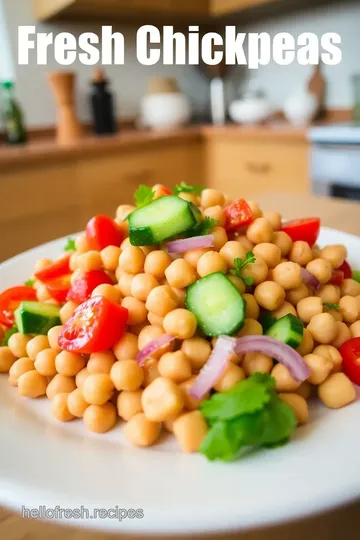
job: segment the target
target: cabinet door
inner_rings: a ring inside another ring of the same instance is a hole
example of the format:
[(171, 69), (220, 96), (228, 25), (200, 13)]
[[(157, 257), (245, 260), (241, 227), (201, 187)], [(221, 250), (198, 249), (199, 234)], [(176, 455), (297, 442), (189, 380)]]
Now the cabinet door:
[(76, 0), (78, 6), (74, 9), (83, 10), (84, 14), (94, 12), (117, 15), (126, 14), (132, 15), (161, 14), (188, 15), (197, 14), (207, 15), (209, 5), (208, 0), (154, 0)]

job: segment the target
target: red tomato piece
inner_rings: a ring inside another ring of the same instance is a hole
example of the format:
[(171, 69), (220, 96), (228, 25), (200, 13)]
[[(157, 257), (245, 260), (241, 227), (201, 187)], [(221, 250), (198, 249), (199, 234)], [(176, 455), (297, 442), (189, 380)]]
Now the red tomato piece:
[(72, 283), (69, 291), (66, 298), (69, 301), (73, 301), (79, 304), (90, 298), (93, 291), (96, 287), (102, 284), (113, 284), (113, 282), (109, 276), (104, 271), (100, 270), (90, 271), (81, 275)]
[(315, 244), (319, 235), (320, 229), (320, 218), (314, 217), (312, 218), (308, 218), (292, 220), (287, 222), (283, 225), (281, 230), (286, 233), (291, 237), (293, 241), (306, 241), (311, 246)]
[(50, 281), (60, 277), (68, 274), (71, 272), (70, 267), (70, 262), (71, 252), (63, 257), (54, 262), (46, 268), (35, 273), (35, 277), (40, 281), (46, 283)]
[(71, 283), (71, 274), (49, 281), (46, 285), (46, 287), (51, 297), (61, 303), (66, 301), (67, 295), (70, 289)]
[(332, 277), (330, 281), (331, 284), (339, 286), (341, 285), (344, 279), (344, 272), (340, 270), (333, 270)]
[(109, 245), (113, 245), (119, 247), (124, 239), (124, 234), (115, 221), (107, 216), (99, 215), (92, 218), (88, 223), (86, 227), (86, 236), (88, 244), (91, 250), (95, 250), (100, 251)]
[(342, 262), (344, 263), (336, 270), (342, 271), (344, 275), (344, 279), (347, 279), (352, 278), (352, 269), (350, 265), (347, 261)]
[(161, 184), (157, 184), (152, 187), (154, 194), (154, 198), (159, 198), (163, 196), (170, 195), (172, 194), (171, 190)]
[(228, 231), (233, 231), (243, 226), (251, 223), (254, 218), (253, 213), (250, 207), (244, 199), (240, 199), (227, 206), (223, 209), (225, 216), (225, 229)]
[(86, 301), (78, 307), (73, 315), (65, 324), (59, 335), (59, 346), (66, 351), (75, 352), (82, 354), (89, 354), (110, 349), (124, 335), (128, 318), (128, 311), (127, 309), (104, 297), (99, 296)]
[(6, 290), (0, 294), (0, 324), (10, 328), (15, 324), (14, 312), (22, 301), (34, 301), (37, 299), (36, 295), (36, 291), (34, 288), (25, 286), (16, 286), (18, 287), (13, 287)]
[(342, 368), (344, 373), (348, 376), (351, 381), (357, 385), (360, 385), (360, 337), (354, 338), (347, 341), (340, 347), (340, 352), (342, 356), (343, 360)]

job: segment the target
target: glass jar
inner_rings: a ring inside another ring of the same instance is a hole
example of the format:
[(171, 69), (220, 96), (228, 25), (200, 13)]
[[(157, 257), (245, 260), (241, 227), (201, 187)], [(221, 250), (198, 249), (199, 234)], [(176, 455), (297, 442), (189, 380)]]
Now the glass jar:
[(354, 96), (354, 103), (353, 116), (353, 120), (356, 124), (360, 124), (360, 74), (357, 74), (352, 77)]

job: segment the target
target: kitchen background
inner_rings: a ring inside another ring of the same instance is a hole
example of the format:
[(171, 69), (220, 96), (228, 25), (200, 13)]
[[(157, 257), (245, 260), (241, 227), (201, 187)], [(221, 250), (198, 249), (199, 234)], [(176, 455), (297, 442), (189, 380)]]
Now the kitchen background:
[[(28, 138), (27, 145), (8, 145), (5, 135), (0, 141), (0, 222), (8, 233), (0, 248), (0, 260), (39, 243), (79, 230), (92, 214), (101, 212), (114, 213), (117, 203), (130, 200), (137, 183), (164, 183), (172, 186), (182, 181), (223, 188), (231, 195), (247, 197), (270, 191), (286, 191), (295, 194), (312, 192), (360, 199), (360, 126), (345, 127), (353, 121), (356, 98), (354, 75), (360, 73), (360, 1), (222, 0), (183, 0), (180, 5), (174, 0), (137, 0), (133, 2), (105, 0), (0, 0), (0, 81), (16, 81), (15, 94), (23, 112)], [(213, 15), (210, 24), (237, 24), (240, 32), (291, 32), (295, 37), (303, 32), (338, 32), (342, 38), (342, 62), (337, 66), (321, 66), (320, 77), (311, 66), (303, 67), (296, 63), (285, 67), (272, 63), (253, 71), (238, 67), (206, 74), (194, 66), (143, 66), (136, 61), (135, 44), (136, 28), (145, 21), (161, 25), (162, 6), (166, 6), (168, 16), (166, 22), (172, 24), (207, 22), (210, 7)], [(127, 41), (125, 66), (105, 66), (115, 104), (114, 116), (121, 121), (116, 135), (99, 138), (92, 135), (88, 124), (94, 120), (89, 100), (94, 69), (78, 63), (70, 68), (76, 73), (76, 115), (86, 127), (81, 138), (74, 116), (56, 137), (55, 126), (58, 121), (53, 88), (49, 85), (48, 72), (60, 70), (50, 56), (49, 66), (16, 66), (18, 25), (37, 25), (37, 31), (56, 32), (69, 31), (76, 35), (86, 31), (99, 31), (102, 24), (113, 24), (113, 31), (122, 31)], [(222, 126), (222, 79), (224, 75), (225, 110), (232, 113)], [(322, 112), (313, 129), (311, 124), (318, 113), (314, 94), (320, 99)], [(57, 8), (60, 13), (52, 17), (44, 16)], [(9, 95), (11, 89), (3, 88), (3, 96)], [(211, 76), (218, 78), (211, 86)], [(188, 104), (192, 119), (188, 121)], [(40, 23), (39, 18), (51, 19)]]

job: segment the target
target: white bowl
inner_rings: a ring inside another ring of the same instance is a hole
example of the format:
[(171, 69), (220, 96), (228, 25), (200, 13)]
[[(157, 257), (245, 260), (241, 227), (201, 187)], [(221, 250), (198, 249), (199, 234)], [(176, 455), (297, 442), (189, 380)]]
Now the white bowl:
[(232, 103), (229, 108), (229, 113), (231, 118), (234, 122), (243, 124), (250, 123), (258, 123), (265, 120), (273, 113), (274, 109), (270, 102), (265, 99), (253, 98), (242, 100), (237, 100)]
[(165, 93), (161, 94), (155, 94), (144, 97), (141, 104), (141, 112), (142, 122), (146, 127), (150, 127), (154, 129), (167, 129), (179, 126), (189, 121), (191, 116), (191, 109), (188, 99), (182, 93)]

